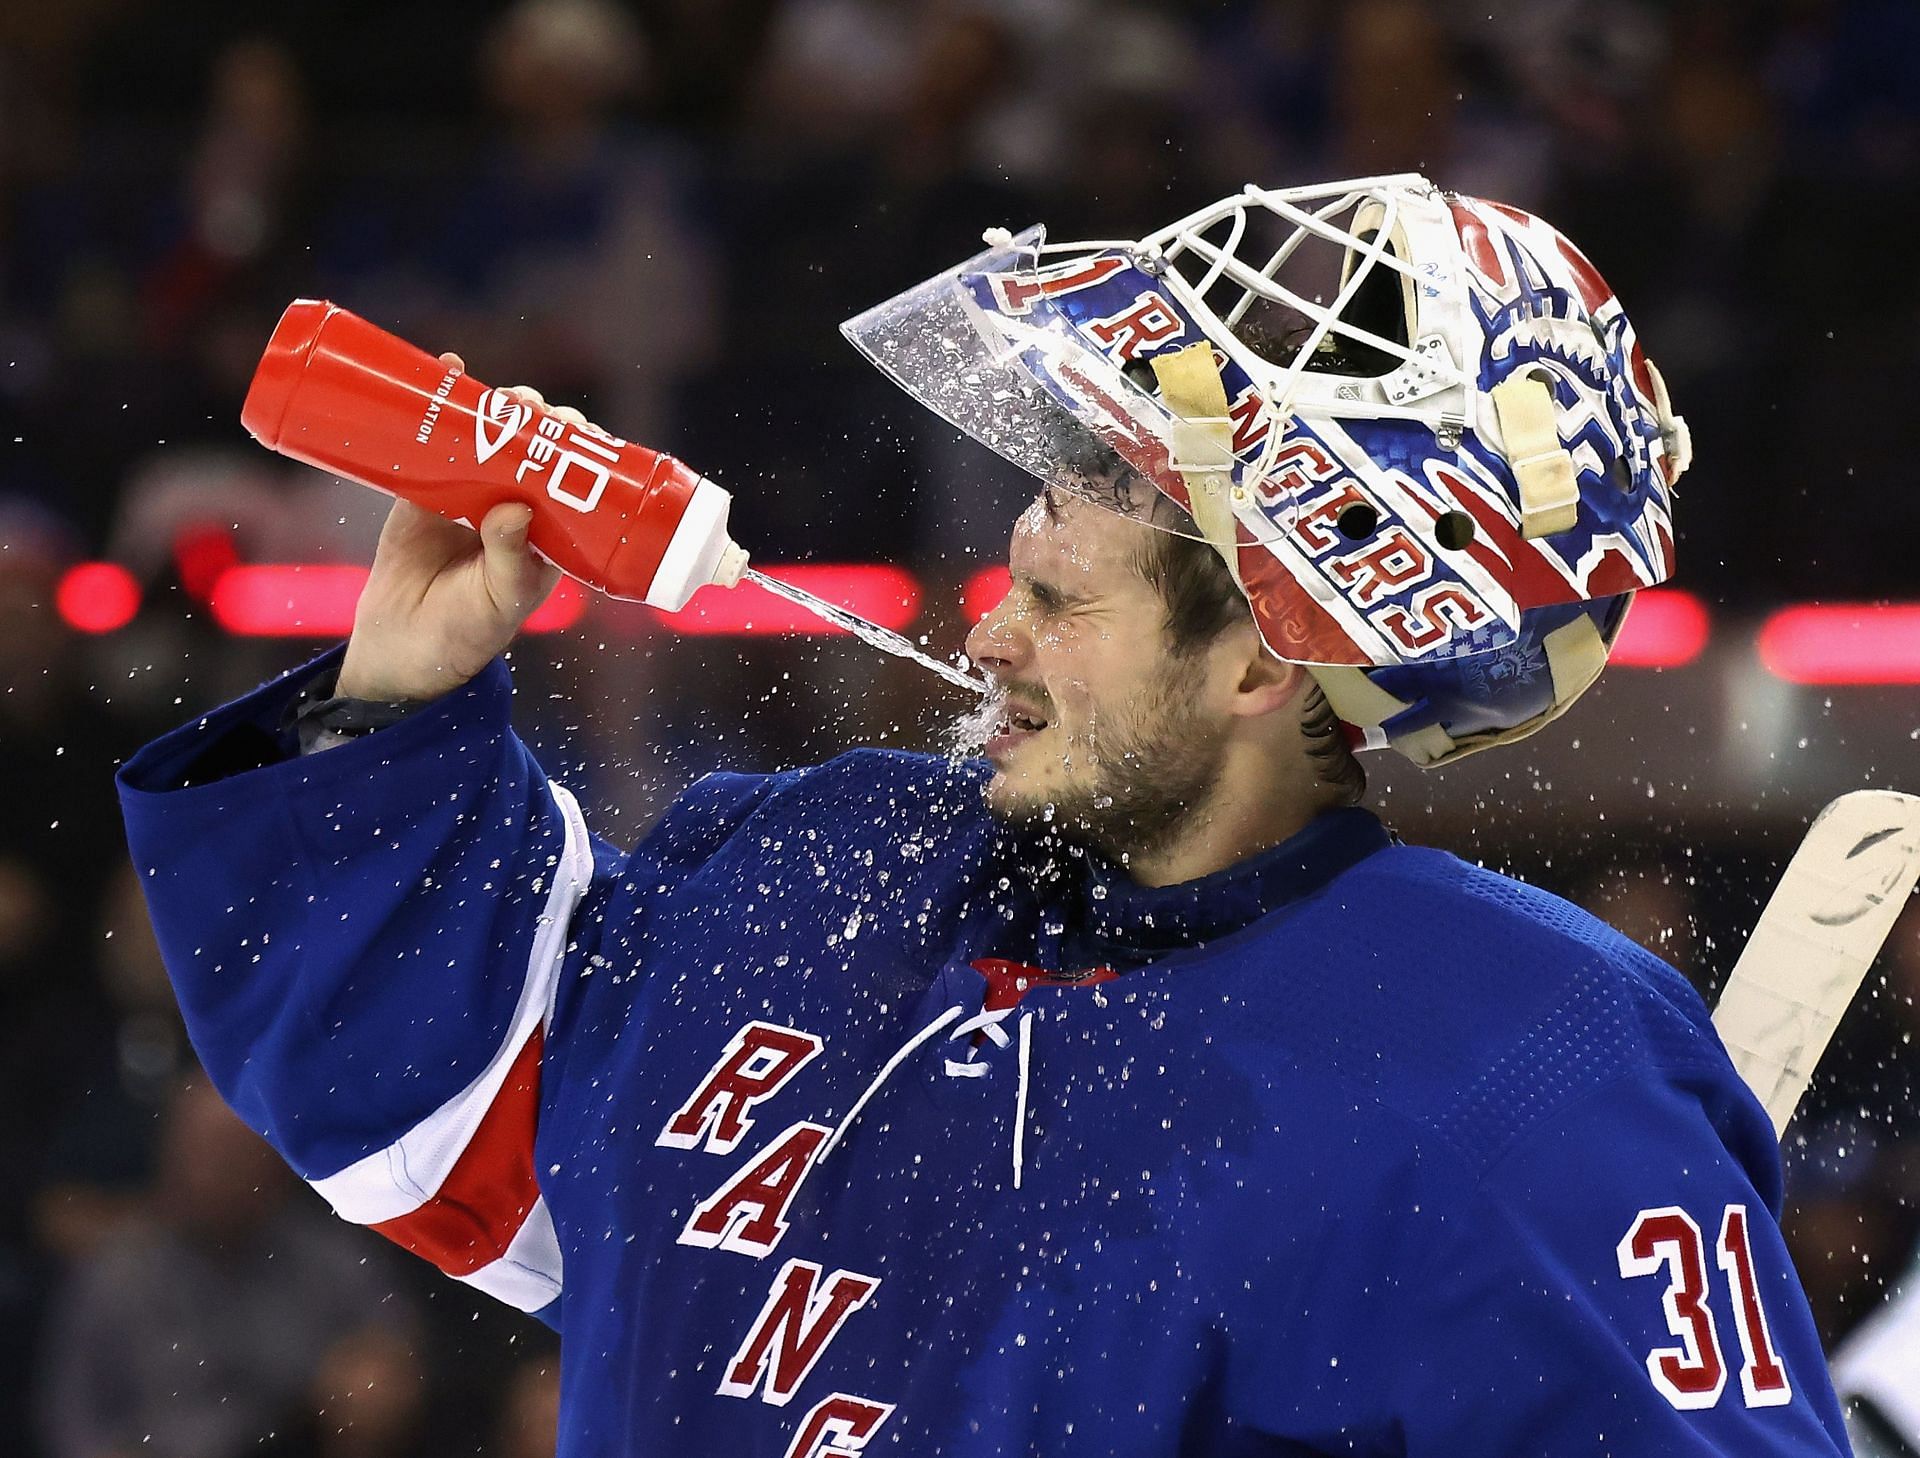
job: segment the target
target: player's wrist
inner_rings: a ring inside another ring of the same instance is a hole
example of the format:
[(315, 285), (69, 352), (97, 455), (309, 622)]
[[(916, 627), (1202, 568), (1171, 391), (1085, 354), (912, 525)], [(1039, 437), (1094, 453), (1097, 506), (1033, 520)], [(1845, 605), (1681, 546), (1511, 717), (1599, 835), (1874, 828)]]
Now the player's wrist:
[(355, 655), (351, 642), (332, 692), (340, 697), (368, 702), (424, 704), (431, 701), (460, 686), (464, 680), (442, 670), (430, 680), (369, 666), (364, 659)]

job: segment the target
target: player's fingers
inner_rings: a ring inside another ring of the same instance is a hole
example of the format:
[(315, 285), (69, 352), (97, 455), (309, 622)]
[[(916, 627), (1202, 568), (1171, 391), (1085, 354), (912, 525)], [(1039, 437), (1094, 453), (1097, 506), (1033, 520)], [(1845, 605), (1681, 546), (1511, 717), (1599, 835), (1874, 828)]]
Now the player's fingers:
[(392, 503), (382, 530), (382, 539), (401, 536), (416, 530), (424, 521), (439, 520), (433, 513), (403, 498), (395, 497)]
[(545, 598), (556, 582), (560, 573), (535, 554), (528, 543), (528, 532), (533, 516), (533, 509), (522, 503), (505, 503), (491, 510), (481, 524), (487, 590), (502, 614), (523, 615)]
[(483, 518), (480, 529), (484, 548), (491, 568), (497, 559), (502, 564), (512, 563), (530, 553), (527, 538), (533, 515), (533, 508), (522, 502), (505, 502), (492, 507)]
[(465, 372), (464, 362), (461, 356), (456, 353), (449, 351), (439, 355), (439, 361), (449, 369), (461, 373)]
[(396, 498), (382, 530), (376, 552), (385, 555), (399, 553), (411, 555), (430, 554), (450, 558), (472, 547), (472, 535), (468, 529), (404, 499)]
[(515, 385), (504, 388), (518, 399), (572, 425), (581, 426), (588, 424), (586, 417), (576, 407), (552, 405), (547, 401), (542, 393), (530, 386)]

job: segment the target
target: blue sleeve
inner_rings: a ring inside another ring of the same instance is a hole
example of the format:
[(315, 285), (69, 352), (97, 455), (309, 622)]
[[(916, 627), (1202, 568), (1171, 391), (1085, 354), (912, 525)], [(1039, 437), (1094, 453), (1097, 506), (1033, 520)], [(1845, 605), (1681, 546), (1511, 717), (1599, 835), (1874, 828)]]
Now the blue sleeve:
[(534, 1172), (533, 1149), (541, 1092), (556, 997), (602, 935), (595, 909), (623, 859), (589, 836), (571, 795), (544, 775), (510, 727), (511, 686), (503, 663), (392, 726), (340, 747), (297, 758), (279, 731), (289, 701), (328, 661), (321, 660), (154, 742), (125, 765), (119, 780), (130, 848), (194, 1046), (223, 1097), (348, 1219), (370, 1225), (459, 1278), (529, 1312), (550, 1311), (563, 1286), (559, 1245)]
[[(1707, 1110), (1739, 1092), (1639, 1068), (1599, 1083), (1518, 1134), (1441, 1213), (1431, 1243), (1399, 1283), (1405, 1314), (1394, 1348), (1396, 1411), (1410, 1454), (1657, 1456), (1846, 1454), (1848, 1450), (1819, 1339), (1776, 1223), (1769, 1171), (1752, 1179)], [(1765, 1119), (1748, 1097), (1733, 1142), (1746, 1147)]]

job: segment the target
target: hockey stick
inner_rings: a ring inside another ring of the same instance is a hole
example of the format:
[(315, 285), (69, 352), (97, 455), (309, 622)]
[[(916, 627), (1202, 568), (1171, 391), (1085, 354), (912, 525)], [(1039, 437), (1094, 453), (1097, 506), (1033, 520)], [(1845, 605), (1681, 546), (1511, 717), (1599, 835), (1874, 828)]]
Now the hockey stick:
[(1815, 819), (1761, 915), (1716, 1004), (1712, 1020), (1735, 1065), (1781, 1134), (1806, 1088), (1814, 1068), (1920, 875), (1920, 797), (1881, 790), (1849, 792), (1830, 803)]

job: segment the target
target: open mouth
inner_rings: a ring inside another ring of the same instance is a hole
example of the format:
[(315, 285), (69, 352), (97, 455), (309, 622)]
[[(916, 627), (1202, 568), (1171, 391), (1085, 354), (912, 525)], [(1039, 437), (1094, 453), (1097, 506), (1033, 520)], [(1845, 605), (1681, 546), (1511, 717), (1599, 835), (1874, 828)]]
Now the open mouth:
[(1006, 706), (999, 724), (984, 746), (984, 752), (989, 759), (997, 760), (1012, 752), (1017, 747), (1049, 727), (1050, 721), (1038, 711), (1010, 702)]

